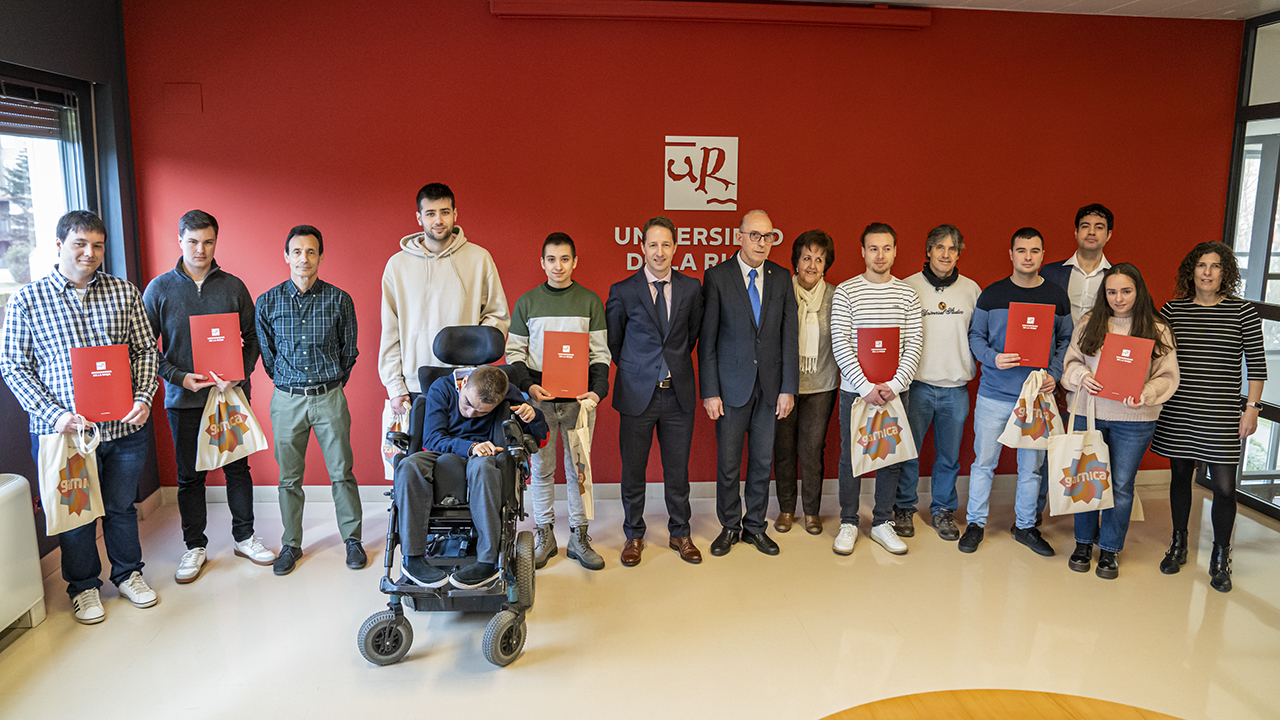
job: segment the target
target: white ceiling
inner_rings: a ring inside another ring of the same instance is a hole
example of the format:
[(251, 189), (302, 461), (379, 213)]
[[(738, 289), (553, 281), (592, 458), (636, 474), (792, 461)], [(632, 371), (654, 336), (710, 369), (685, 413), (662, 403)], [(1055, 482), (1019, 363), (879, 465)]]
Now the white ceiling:
[[(1280, 0), (952, 0), (940, 2), (925, 0), (887, 0), (892, 6), (909, 6), (1056, 13), (1211, 19), (1246, 19), (1280, 10)], [(841, 4), (868, 4), (868, 0), (824, 0)], [(783, 0), (789, 2), (805, 2), (813, 0)]]

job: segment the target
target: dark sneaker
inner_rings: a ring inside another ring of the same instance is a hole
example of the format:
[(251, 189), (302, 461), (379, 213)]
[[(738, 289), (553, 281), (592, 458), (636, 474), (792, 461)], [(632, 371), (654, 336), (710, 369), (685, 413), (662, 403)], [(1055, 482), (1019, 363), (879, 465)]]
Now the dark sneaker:
[(291, 573), (294, 569), (298, 560), (300, 560), (303, 554), (300, 548), (284, 545), (273, 563), (273, 571), (275, 575), (282, 576)]
[(1116, 579), (1118, 576), (1118, 570), (1117, 553), (1104, 550), (1100, 550), (1096, 573), (1097, 576), (1104, 579)]
[(914, 537), (914, 530), (913, 517), (915, 510), (914, 508), (899, 508), (895, 507), (893, 513), (893, 518), (894, 530), (897, 536), (902, 537)]
[(353, 539), (346, 539), (346, 566), (350, 569), (356, 570), (364, 568), (367, 563), (367, 556), (359, 540)]
[(404, 556), (402, 564), (402, 570), (405, 576), (412, 582), (417, 585), (428, 588), (438, 588), (448, 584), (449, 575), (439, 567), (428, 563), (424, 556)]
[(1068, 565), (1071, 570), (1082, 573), (1087, 573), (1090, 569), (1093, 547), (1091, 543), (1083, 543), (1077, 542), (1076, 547), (1069, 559)]
[(933, 515), (932, 521), (936, 532), (941, 539), (948, 541), (956, 541), (960, 536), (960, 532), (956, 525), (951, 511), (944, 511)]
[(961, 552), (968, 553), (974, 553), (984, 538), (984, 527), (976, 524), (970, 523), (958, 543), (958, 548)]
[(487, 585), (497, 580), (500, 574), (496, 564), (478, 562), (460, 569), (449, 578), (449, 582), (456, 587), (462, 589), (476, 589)]
[(1044, 540), (1040, 532), (1037, 528), (1033, 527), (1028, 529), (1015, 529), (1014, 536), (1018, 542), (1025, 545), (1038, 555), (1050, 557), (1056, 553), (1050, 544)]

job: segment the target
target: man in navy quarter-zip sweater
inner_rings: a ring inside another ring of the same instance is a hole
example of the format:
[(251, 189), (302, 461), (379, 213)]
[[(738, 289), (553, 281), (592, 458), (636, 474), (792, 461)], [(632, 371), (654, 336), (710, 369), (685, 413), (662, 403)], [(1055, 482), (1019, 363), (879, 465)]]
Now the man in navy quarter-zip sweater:
[[(786, 417), (792, 410), (799, 383), (798, 310), (790, 275), (783, 267), (766, 259), (776, 235), (768, 215), (758, 209), (745, 214), (734, 237), (742, 248), (727, 261), (707, 270), (703, 278), (704, 314), (698, 346), (701, 397), (709, 417), (716, 422), (718, 464), (717, 483), (717, 515), (723, 529), (710, 547), (714, 556), (726, 555), (741, 538), (767, 555), (778, 555), (779, 547), (765, 534), (768, 497), (776, 419)], [(745, 435), (748, 449), (744, 512), (738, 489)]]
[[(178, 483), (178, 504), (186, 550), (175, 576), (177, 583), (191, 583), (199, 577), (206, 558), (206, 530), (205, 472), (195, 470), (201, 420), (210, 387), (236, 385), (194, 372), (190, 326), (191, 316), (235, 312), (239, 317), (245, 380), (239, 383), (248, 399), (250, 391), (249, 379), (260, 355), (252, 297), (242, 281), (221, 269), (214, 259), (219, 227), (213, 215), (194, 209), (179, 219), (179, 246), (183, 254), (174, 269), (150, 281), (143, 295), (144, 306), (153, 329), (162, 342), (164, 351), (159, 357), (159, 374), (165, 382), (165, 406), (174, 443)], [(227, 500), (231, 512), (234, 553), (261, 565), (271, 564), (275, 556), (254, 536), (253, 483), (247, 457), (224, 466)]]

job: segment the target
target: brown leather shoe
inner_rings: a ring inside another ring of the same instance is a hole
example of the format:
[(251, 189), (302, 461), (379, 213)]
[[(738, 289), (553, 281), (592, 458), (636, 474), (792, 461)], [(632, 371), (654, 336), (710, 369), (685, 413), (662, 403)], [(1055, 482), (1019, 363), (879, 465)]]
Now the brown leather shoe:
[(791, 529), (794, 523), (795, 517), (794, 513), (779, 513), (779, 514), (774, 524), (775, 529), (781, 533), (786, 533)]
[(677, 551), (681, 559), (692, 564), (698, 564), (703, 560), (700, 552), (692, 542), (690, 537), (672, 537), (669, 543), (669, 547), (673, 550)]
[(806, 531), (810, 534), (817, 535), (822, 533), (822, 522), (820, 516), (814, 515), (805, 515), (804, 518)]
[(635, 566), (641, 561), (641, 555), (644, 544), (643, 539), (627, 539), (621, 554), (621, 562), (624, 566), (631, 567)]

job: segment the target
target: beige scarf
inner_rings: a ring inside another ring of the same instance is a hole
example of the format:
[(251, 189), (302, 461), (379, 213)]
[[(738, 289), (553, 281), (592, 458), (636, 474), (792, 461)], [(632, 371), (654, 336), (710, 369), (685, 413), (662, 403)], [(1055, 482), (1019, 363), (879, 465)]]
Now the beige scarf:
[(798, 305), (799, 331), (800, 372), (810, 374), (817, 372), (818, 364), (820, 329), (819, 313), (821, 309), (825, 286), (821, 280), (815, 284), (812, 290), (805, 290), (800, 283), (798, 277), (793, 277), (793, 284)]

